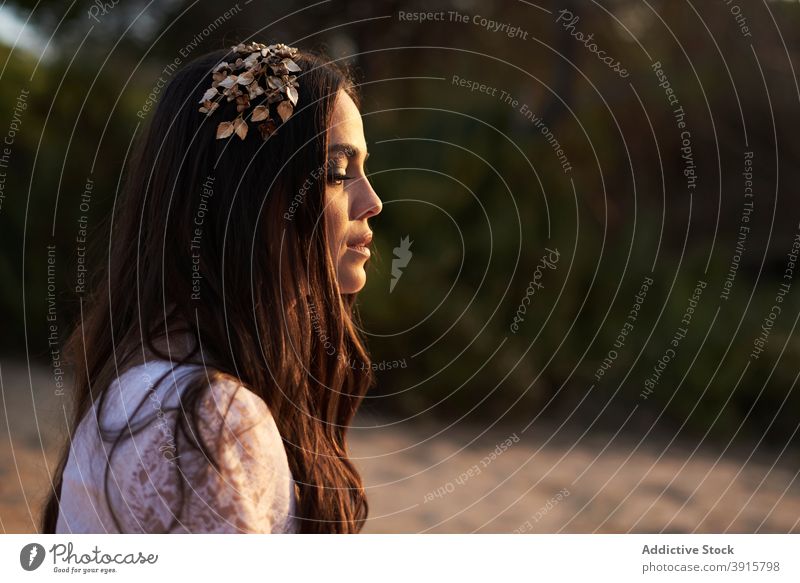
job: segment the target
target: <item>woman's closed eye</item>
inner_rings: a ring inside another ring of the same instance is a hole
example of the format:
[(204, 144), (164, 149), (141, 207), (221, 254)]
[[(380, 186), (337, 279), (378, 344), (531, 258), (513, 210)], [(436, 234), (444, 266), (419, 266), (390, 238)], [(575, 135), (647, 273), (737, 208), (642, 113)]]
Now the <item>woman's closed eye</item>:
[(329, 184), (336, 185), (341, 185), (347, 180), (351, 180), (356, 177), (347, 175), (343, 170), (334, 170), (328, 173), (327, 178)]

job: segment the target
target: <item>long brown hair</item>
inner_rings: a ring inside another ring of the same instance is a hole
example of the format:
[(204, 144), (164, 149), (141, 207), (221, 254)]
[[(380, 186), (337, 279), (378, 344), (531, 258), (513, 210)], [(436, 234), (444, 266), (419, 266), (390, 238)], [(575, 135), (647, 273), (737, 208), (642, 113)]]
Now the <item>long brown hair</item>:
[[(219, 50), (191, 62), (176, 73), (164, 91), (127, 173), (123, 196), (114, 214), (104, 271), (64, 349), (75, 371), (72, 436), (83, 417), (93, 411), (100, 417), (108, 387), (127, 367), (152, 356), (177, 363), (202, 362), (217, 374), (233, 376), (267, 403), (285, 443), (289, 464), (297, 486), (297, 516), (300, 532), (359, 532), (369, 511), (360, 477), (347, 455), (346, 431), (373, 380), (369, 357), (359, 336), (354, 294), (339, 294), (323, 221), (328, 126), (334, 102), (340, 88), (360, 104), (349, 72), (323, 58), (301, 50), (295, 60), (300, 65), (298, 106), (293, 116), (265, 142), (253, 127), (246, 138), (215, 139), (216, 123), (236, 117), (235, 102), (223, 103), (209, 118), (198, 112), (198, 103), (210, 82), (213, 66), (236, 56)], [(204, 372), (191, 380), (182, 396), (184, 415), (175, 416), (176, 433), (197, 436), (197, 405), (209, 384)], [(69, 451), (68, 443), (57, 467), (41, 525), (43, 532), (56, 532), (62, 479)], [(178, 359), (164, 351), (164, 339), (178, 332), (195, 339), (191, 348)], [(197, 216), (202, 211), (200, 251), (192, 246)], [(199, 442), (214, 465), (212, 449)], [(364, 367), (347, 366), (353, 360), (367, 363)], [(113, 447), (125, 436), (116, 435)]]

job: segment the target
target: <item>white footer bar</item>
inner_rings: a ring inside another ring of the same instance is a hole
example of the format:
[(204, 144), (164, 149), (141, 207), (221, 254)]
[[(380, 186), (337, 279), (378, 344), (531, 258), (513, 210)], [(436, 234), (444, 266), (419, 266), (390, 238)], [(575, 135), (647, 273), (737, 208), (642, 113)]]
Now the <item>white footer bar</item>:
[(0, 535), (0, 581), (92, 580), (121, 582), (170, 581), (196, 577), (198, 581), (284, 581), (364, 582), (493, 581), (665, 581), (681, 577), (682, 581), (734, 582), (761, 581), (773, 582), (800, 581), (800, 535), (527, 535), (360, 535), (354, 536), (294, 535)]

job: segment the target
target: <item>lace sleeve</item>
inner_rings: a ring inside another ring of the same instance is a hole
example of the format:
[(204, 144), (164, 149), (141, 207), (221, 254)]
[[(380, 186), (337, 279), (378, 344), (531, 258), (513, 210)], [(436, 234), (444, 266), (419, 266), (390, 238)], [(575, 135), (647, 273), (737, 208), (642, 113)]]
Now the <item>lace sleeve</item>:
[(181, 440), (174, 440), (175, 447), (170, 449), (170, 438), (163, 429), (169, 425), (155, 426), (146, 430), (145, 452), (139, 451), (139, 462), (129, 475), (131, 485), (125, 496), (125, 502), (144, 532), (251, 533), (292, 532), (294, 506), (294, 486), (284, 446), (273, 417), (264, 401), (239, 383), (231, 380), (214, 381), (202, 398), (198, 412), (199, 433), (219, 464), (215, 469), (202, 452)]

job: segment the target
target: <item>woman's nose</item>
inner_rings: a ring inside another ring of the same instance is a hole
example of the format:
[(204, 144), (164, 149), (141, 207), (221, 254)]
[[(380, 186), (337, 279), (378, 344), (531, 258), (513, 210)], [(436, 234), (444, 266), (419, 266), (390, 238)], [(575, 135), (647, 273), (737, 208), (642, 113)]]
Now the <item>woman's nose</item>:
[(359, 190), (358, 199), (356, 202), (356, 208), (355, 219), (368, 219), (380, 213), (382, 209), (382, 201), (372, 187), (369, 181), (365, 178), (363, 181), (363, 187)]

